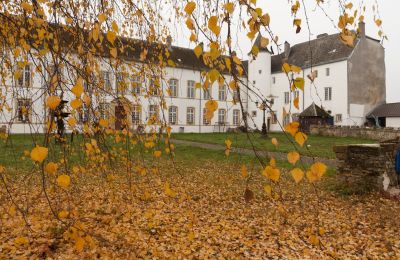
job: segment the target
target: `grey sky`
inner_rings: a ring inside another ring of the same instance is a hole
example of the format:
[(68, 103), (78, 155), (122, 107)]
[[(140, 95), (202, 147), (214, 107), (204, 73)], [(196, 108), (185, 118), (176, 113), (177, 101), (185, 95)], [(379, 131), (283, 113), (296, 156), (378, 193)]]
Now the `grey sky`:
[[(400, 102), (400, 90), (397, 78), (400, 74), (400, 35), (399, 31), (400, 25), (399, 19), (400, 1), (396, 0), (378, 0), (379, 13), (383, 22), (383, 28), (390, 40), (383, 43), (386, 50), (386, 67), (387, 102)], [(279, 36), (280, 44), (287, 40), (291, 45), (308, 40), (309, 34), (303, 9), (299, 10), (298, 17), (302, 19), (302, 31), (298, 34), (295, 33), (295, 29), (292, 25), (293, 17), (291, 16), (290, 7), (287, 0), (258, 0), (258, 4), (262, 7), (263, 11), (269, 13), (271, 17), (271, 27), (274, 33)], [(338, 0), (325, 0), (323, 6), (328, 16), (326, 16), (322, 10), (316, 6), (316, 0), (304, 0), (307, 5), (307, 13), (310, 23), (311, 39), (322, 33), (337, 33), (339, 29), (335, 28), (339, 15), (339, 10)], [(364, 2), (367, 7), (365, 15), (366, 29), (367, 35), (378, 39), (378, 27), (374, 24), (372, 6), (376, 0), (353, 0), (355, 10), (360, 4), (360, 2)], [(240, 32), (238, 29), (235, 45), (239, 55), (245, 58), (251, 47), (251, 43), (244, 31)], [(188, 46), (187, 40), (189, 36), (187, 30), (176, 28), (175, 33), (179, 36), (174, 44)], [(334, 24), (330, 19), (334, 19)]]

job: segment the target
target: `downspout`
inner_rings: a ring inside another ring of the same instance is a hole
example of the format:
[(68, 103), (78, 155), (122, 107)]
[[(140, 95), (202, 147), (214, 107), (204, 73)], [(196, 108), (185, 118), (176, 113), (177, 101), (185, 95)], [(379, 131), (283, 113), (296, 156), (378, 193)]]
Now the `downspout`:
[[(199, 115), (199, 133), (201, 133), (201, 118), (203, 113), (202, 112), (201, 106), (202, 96), (202, 88), (200, 88), (199, 95), (200, 95), (199, 102), (199, 113), (198, 111)], [(201, 85), (201, 71), (199, 74), (199, 81)]]

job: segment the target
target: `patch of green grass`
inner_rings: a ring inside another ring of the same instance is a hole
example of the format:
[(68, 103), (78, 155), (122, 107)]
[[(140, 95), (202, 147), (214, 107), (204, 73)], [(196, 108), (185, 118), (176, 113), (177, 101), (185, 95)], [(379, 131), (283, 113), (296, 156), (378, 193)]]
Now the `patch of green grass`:
[[(294, 142), (293, 138), (282, 133), (269, 133), (268, 138), (261, 138), (260, 133), (249, 133), (250, 141), (245, 133), (186, 133), (182, 134), (173, 134), (171, 138), (176, 139), (205, 143), (225, 145), (224, 141), (229, 138), (232, 142), (232, 147), (252, 148), (252, 144), (256, 149), (263, 150), (274, 151), (287, 153), (294, 150), (294, 145), (298, 148), (302, 155), (313, 156), (324, 158), (335, 158), (335, 154), (333, 151), (333, 146), (338, 145), (369, 143), (376, 143), (377, 141), (368, 139), (345, 137), (308, 136), (308, 139), (304, 147), (301, 147)], [(277, 148), (271, 143), (271, 138), (277, 138), (279, 145)]]

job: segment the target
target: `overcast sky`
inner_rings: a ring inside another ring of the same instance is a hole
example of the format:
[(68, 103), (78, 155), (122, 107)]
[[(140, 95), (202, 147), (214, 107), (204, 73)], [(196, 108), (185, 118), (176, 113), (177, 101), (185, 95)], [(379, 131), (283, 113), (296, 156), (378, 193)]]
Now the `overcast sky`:
[[(378, 0), (378, 7), (379, 13), (383, 22), (383, 28), (389, 39), (390, 40), (383, 43), (386, 51), (386, 70), (387, 102), (400, 102), (400, 86), (396, 78), (400, 75), (400, 2), (399, 0)], [(295, 34), (295, 29), (292, 25), (293, 17), (291, 17), (290, 6), (287, 0), (258, 0), (258, 4), (261, 5), (262, 9), (270, 14), (271, 18), (271, 27), (274, 33), (278, 35), (281, 43), (286, 40), (292, 44), (308, 40), (309, 34), (305, 21), (304, 11), (300, 9), (299, 14), (303, 21), (302, 30), (299, 34)], [(337, 33), (339, 29), (335, 28), (339, 15), (339, 11), (338, 0), (325, 0), (324, 9), (327, 15), (320, 9), (316, 7), (316, 0), (303, 0), (310, 5), (306, 9), (310, 21), (311, 39), (314, 39), (319, 33)], [(365, 17), (367, 35), (378, 39), (378, 27), (374, 24), (372, 6), (376, 0), (364, 0), (367, 6)], [(239, 55), (245, 58), (251, 47), (251, 42), (246, 36), (244, 32), (238, 32), (238, 40), (235, 45)], [(188, 39), (188, 32), (177, 28), (175, 32), (178, 35), (176, 44), (187, 46), (188, 42), (182, 39)], [(355, 9), (362, 0), (353, 0)], [(330, 20), (334, 19), (334, 24)]]

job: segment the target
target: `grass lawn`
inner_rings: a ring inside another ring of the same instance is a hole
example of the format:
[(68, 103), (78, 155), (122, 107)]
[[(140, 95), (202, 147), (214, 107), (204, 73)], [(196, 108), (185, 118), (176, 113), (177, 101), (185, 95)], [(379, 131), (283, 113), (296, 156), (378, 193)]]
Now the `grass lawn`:
[[(304, 147), (297, 146), (302, 155), (313, 156), (324, 158), (336, 158), (332, 148), (336, 145), (356, 144), (367, 143), (375, 143), (378, 141), (360, 138), (344, 137), (335, 137), (311, 136), (310, 135)], [(175, 139), (200, 142), (205, 143), (218, 144), (225, 145), (224, 141), (229, 138), (232, 142), (232, 147), (251, 148), (251, 143), (245, 133), (185, 133), (183, 134), (173, 134), (171, 138)], [(255, 147), (255, 149), (282, 152), (289, 152), (294, 150), (293, 145), (293, 138), (289, 137), (289, 138), (283, 133), (270, 133), (267, 139), (261, 138), (259, 133), (249, 133), (250, 139)], [(277, 149), (271, 142), (271, 138), (277, 138), (279, 145)]]

